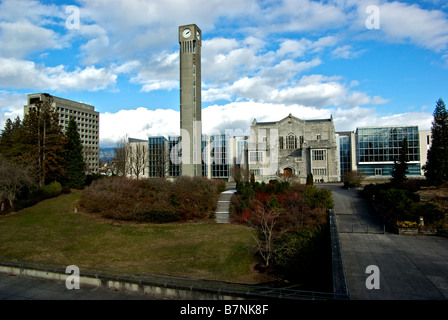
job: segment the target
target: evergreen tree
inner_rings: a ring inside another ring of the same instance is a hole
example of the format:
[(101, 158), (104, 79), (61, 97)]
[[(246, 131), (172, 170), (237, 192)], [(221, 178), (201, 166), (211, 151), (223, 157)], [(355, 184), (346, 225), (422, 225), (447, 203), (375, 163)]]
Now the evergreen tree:
[(79, 189), (84, 188), (85, 184), (85, 173), (86, 167), (83, 156), (83, 149), (76, 121), (72, 117), (69, 121), (66, 133), (67, 140), (65, 156), (66, 181), (66, 185), (72, 188)]
[(0, 136), (0, 154), (11, 163), (22, 164), (26, 160), (23, 156), (24, 151), (26, 150), (26, 146), (24, 146), (21, 138), (22, 130), (22, 120), (17, 116), (14, 122), (7, 118), (4, 129)]
[(64, 175), (64, 147), (66, 143), (66, 139), (61, 130), (58, 113), (52, 107), (53, 100), (51, 96), (44, 102), (40, 102), (25, 115), (20, 132), (20, 136), (22, 143), (26, 148), (23, 154), (23, 159), (34, 167), (36, 179), (40, 187), (51, 181), (61, 180)]
[(306, 185), (313, 185), (314, 181), (312, 172), (311, 174), (310, 172), (307, 176), (306, 181)]
[(427, 161), (423, 168), (425, 171), (425, 175), (429, 184), (434, 185), (440, 185), (444, 181), (448, 181), (448, 113), (444, 101), (440, 98), (437, 102), (435, 110), (433, 114), (434, 115), (434, 119), (432, 123), (431, 134), (432, 135), (431, 142), (431, 146), (427, 154)]
[(408, 163), (407, 165), (408, 157), (408, 147), (407, 138), (403, 138), (402, 144), (398, 160), (394, 160), (394, 167), (391, 174), (392, 176), (391, 181), (392, 185), (396, 186), (397, 187), (402, 187), (406, 181), (407, 179), (406, 175), (409, 173), (408, 170)]

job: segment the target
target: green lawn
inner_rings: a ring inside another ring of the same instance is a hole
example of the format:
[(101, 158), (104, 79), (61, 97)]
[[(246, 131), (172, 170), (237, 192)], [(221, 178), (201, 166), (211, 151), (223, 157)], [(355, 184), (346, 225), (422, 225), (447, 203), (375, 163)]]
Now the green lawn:
[(258, 273), (253, 272), (251, 267), (254, 263), (253, 240), (250, 229), (242, 226), (229, 224), (203, 223), (140, 224), (120, 223), (99, 219), (80, 213), (74, 213), (74, 209), (81, 196), (80, 190), (45, 201), (14, 214), (0, 217), (0, 256), (61, 263), (112, 270), (151, 274), (173, 275), (192, 278), (255, 284), (263, 280)]

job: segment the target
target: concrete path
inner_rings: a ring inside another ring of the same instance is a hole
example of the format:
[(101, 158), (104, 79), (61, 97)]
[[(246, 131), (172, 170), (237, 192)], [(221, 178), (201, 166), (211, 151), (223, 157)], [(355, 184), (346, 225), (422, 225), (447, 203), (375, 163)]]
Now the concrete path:
[(217, 209), (215, 213), (217, 223), (229, 223), (229, 212), (230, 202), (232, 195), (237, 191), (235, 190), (228, 190), (221, 193), (218, 200)]
[[(384, 231), (382, 222), (373, 215), (368, 205), (360, 195), (360, 191), (342, 189), (340, 185), (327, 185), (326, 187), (332, 190), (335, 203), (335, 211), (337, 219), (344, 263), (351, 300), (444, 300), (448, 299), (448, 239), (444, 237), (399, 235)], [(371, 274), (366, 272), (366, 268), (372, 265), (377, 266), (379, 271), (379, 289), (367, 289), (366, 282)], [(352, 234), (353, 225), (357, 226)], [(369, 226), (369, 234), (365, 226)]]

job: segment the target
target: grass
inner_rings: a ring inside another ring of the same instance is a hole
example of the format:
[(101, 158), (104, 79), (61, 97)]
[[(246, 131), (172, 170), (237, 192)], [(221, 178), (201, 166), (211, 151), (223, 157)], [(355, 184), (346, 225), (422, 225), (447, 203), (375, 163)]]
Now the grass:
[(253, 241), (250, 229), (241, 225), (206, 223), (133, 224), (129, 223), (122, 224), (107, 220), (103, 220), (81, 213), (74, 213), (74, 209), (82, 195), (79, 191), (44, 201), (34, 206), (6, 216), (0, 216), (0, 256), (70, 264), (87, 267), (139, 273), (170, 275), (199, 279), (255, 284), (266, 280), (251, 269), (254, 262)]

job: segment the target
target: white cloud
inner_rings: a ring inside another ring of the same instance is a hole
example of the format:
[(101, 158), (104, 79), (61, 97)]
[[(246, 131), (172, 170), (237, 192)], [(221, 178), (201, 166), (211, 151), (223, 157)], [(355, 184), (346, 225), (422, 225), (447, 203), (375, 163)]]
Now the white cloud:
[(51, 5), (47, 5), (35, 0), (3, 0), (0, 4), (0, 20), (10, 22), (19, 20), (22, 21), (29, 21), (34, 24), (40, 25), (55, 24), (66, 18), (65, 9), (52, 4)]
[(48, 29), (32, 24), (27, 21), (19, 21), (15, 22), (0, 22), (0, 43), (2, 44), (0, 47), (0, 56), (5, 57), (10, 57), (21, 58), (33, 53), (48, 49), (60, 49), (64, 45), (57, 34), (52, 30)]
[(443, 11), (437, 10), (426, 10), (417, 5), (409, 5), (395, 1), (390, 3), (385, 3), (380, 6), (381, 30), (390, 40), (399, 41), (409, 41), (412, 43), (432, 50), (439, 51), (447, 49), (448, 45), (448, 17)]
[[(202, 132), (206, 134), (227, 133), (234, 135), (248, 135), (251, 123), (255, 118), (258, 122), (271, 121), (278, 121), (291, 114), (304, 120), (313, 119), (328, 119), (333, 115), (336, 131), (354, 131), (357, 127), (370, 126), (399, 125), (418, 125), (420, 130), (428, 130), (431, 126), (432, 117), (431, 113), (419, 112), (411, 112), (392, 115), (381, 115), (373, 108), (363, 107), (322, 109), (296, 104), (291, 105), (272, 103), (242, 102), (233, 102), (223, 105), (213, 105), (202, 109)], [(100, 115), (100, 143), (102, 147), (115, 145), (116, 141), (125, 136), (136, 138), (145, 139), (150, 136), (178, 136), (180, 132), (179, 112), (171, 109), (165, 110), (161, 109), (155, 110), (149, 110), (145, 108), (140, 108), (133, 110), (122, 110), (116, 113), (106, 113)]]
[(104, 68), (87, 67), (83, 69), (77, 68), (72, 71), (66, 71), (64, 66), (49, 67), (38, 65), (31, 61), (12, 59), (0, 58), (0, 86), (12, 88), (28, 88), (49, 90), (64, 91), (69, 89), (95, 91), (105, 89), (115, 84), (117, 77), (113, 72)]
[(306, 31), (335, 29), (345, 25), (348, 23), (346, 14), (343, 7), (336, 3), (326, 2), (319, 2), (307, 0), (285, 0), (276, 5), (269, 6), (264, 13), (267, 32), (292, 31)]
[(130, 82), (142, 85), (141, 92), (148, 92), (156, 90), (171, 90), (179, 87), (179, 56), (178, 52), (171, 53), (163, 52), (158, 55), (150, 58), (144, 59), (146, 61), (134, 61), (123, 65), (117, 70), (121, 70), (131, 74)]
[(338, 47), (332, 51), (332, 54), (334, 58), (350, 59), (358, 57), (362, 52), (363, 51), (355, 51), (351, 45), (346, 45)]
[(149, 110), (145, 108), (140, 108), (133, 110), (121, 110), (116, 113), (105, 113), (100, 115), (100, 144), (103, 146), (114, 146), (119, 139), (125, 136), (141, 139), (145, 139), (150, 136), (171, 135), (179, 135), (180, 131), (180, 117), (179, 112), (170, 109), (166, 110), (161, 109), (153, 110)]

